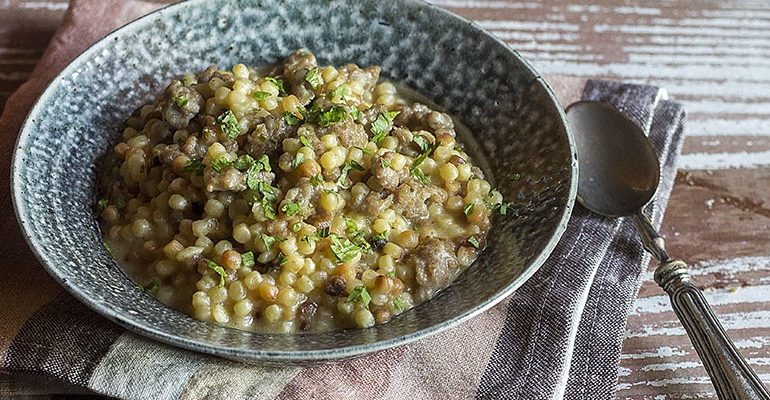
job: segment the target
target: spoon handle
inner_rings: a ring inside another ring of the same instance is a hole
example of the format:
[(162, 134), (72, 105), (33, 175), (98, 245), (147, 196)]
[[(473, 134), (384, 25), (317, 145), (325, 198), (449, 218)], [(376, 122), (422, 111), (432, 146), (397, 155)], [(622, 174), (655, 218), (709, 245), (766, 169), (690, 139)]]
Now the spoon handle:
[(770, 393), (756, 374), (741, 355), (725, 332), (722, 326), (700, 290), (691, 282), (686, 263), (680, 260), (668, 260), (661, 263), (655, 272), (655, 281), (669, 294), (673, 308), (684, 326), (710, 377), (720, 399), (735, 399), (770, 400)]

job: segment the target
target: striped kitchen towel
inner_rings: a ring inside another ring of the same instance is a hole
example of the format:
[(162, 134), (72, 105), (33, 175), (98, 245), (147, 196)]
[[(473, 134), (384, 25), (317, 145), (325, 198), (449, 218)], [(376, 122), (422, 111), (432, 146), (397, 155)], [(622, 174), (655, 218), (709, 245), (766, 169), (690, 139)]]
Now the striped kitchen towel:
[[(629, 221), (604, 219), (577, 207), (562, 240), (545, 265), (512, 296), (485, 313), (453, 329), (409, 345), (338, 363), (302, 367), (245, 365), (167, 346), (124, 331), (73, 299), (48, 277), (26, 246), (13, 214), (8, 190), (0, 191), (3, 217), (0, 223), (0, 260), (0, 397), (16, 394), (83, 393), (94, 392), (124, 398), (181, 399), (362, 399), (504, 398), (509, 399), (598, 399), (614, 397), (618, 361), (627, 315), (638, 290), (641, 274), (648, 261)], [(0, 118), (0, 144), (2, 151), (0, 185), (8, 189), (9, 165), (15, 137), (28, 110), (49, 81), (78, 53), (115, 27), (159, 5), (137, 1), (73, 0), (63, 23), (29, 81), (10, 98)], [(598, 81), (580, 82), (561, 77), (549, 78), (563, 98), (577, 98), (581, 88), (583, 98), (610, 102), (649, 132), (662, 160), (661, 188), (648, 210), (659, 225), (674, 180), (675, 166), (682, 142), (683, 109), (676, 103), (665, 100), (665, 92), (653, 87)]]

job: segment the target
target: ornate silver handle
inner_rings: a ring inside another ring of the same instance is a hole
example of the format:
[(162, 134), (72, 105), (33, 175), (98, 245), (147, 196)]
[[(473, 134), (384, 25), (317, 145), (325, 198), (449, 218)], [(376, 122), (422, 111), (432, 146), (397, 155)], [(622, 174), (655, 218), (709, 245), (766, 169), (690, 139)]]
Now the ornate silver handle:
[(662, 262), (655, 272), (655, 280), (670, 296), (673, 308), (685, 328), (709, 375), (720, 399), (770, 400), (770, 393), (736, 348), (725, 332), (700, 290), (691, 282), (686, 263), (680, 260), (667, 260)]

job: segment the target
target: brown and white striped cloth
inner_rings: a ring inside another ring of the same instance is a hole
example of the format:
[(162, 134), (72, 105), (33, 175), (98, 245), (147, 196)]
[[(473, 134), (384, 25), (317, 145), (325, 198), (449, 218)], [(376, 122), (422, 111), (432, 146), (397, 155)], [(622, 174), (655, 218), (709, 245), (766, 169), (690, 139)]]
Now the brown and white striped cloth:
[[(614, 397), (618, 362), (626, 318), (638, 290), (641, 273), (649, 260), (637, 239), (631, 222), (600, 218), (577, 206), (563, 239), (542, 269), (511, 297), (489, 311), (453, 329), (412, 344), (344, 362), (306, 367), (276, 367), (240, 364), (167, 346), (129, 333), (86, 308), (63, 291), (43, 270), (26, 246), (14, 217), (7, 189), (0, 192), (0, 243), (0, 260), (0, 397), (19, 394), (82, 393), (86, 390), (121, 398), (186, 399), (370, 399), (496, 398), (515, 399), (598, 399)], [(47, 84), (69, 61), (108, 31), (159, 6), (139, 1), (73, 0), (62, 25), (30, 79), (8, 101), (0, 119), (0, 186), (7, 188), (12, 147), (24, 116)], [(661, 187), (648, 211), (659, 225), (674, 179), (676, 162), (682, 143), (684, 111), (679, 104), (665, 100), (665, 92), (654, 87), (588, 80), (581, 98), (608, 101), (648, 131), (662, 160)], [(582, 83), (555, 76), (548, 79), (565, 98), (578, 98)]]

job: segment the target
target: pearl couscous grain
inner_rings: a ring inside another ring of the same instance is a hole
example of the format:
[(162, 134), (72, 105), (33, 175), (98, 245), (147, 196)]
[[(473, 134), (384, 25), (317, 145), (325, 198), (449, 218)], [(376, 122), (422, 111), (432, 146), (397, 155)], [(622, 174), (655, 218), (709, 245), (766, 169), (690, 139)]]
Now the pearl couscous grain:
[(101, 179), (102, 199), (97, 203), (106, 240), (118, 261), (156, 298), (199, 319), (239, 328), (271, 332), (322, 331), (382, 324), (435, 295), (475, 260), (484, 245), (493, 210), (507, 207), (457, 141), (452, 118), (421, 103), (406, 103), (392, 83), (379, 81), (380, 68), (351, 65), (319, 67), (312, 53), (298, 49), (279, 65), (258, 69), (237, 63), (230, 72), (213, 67), (172, 81), (161, 98), (138, 109), (126, 122), (121, 141), (107, 157)]

